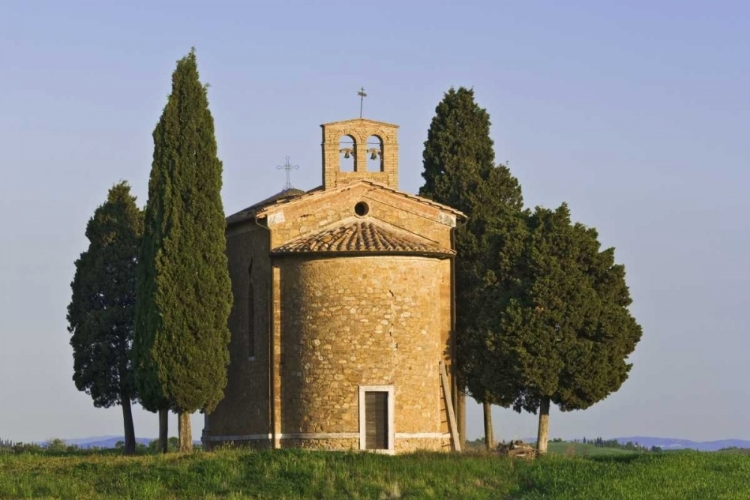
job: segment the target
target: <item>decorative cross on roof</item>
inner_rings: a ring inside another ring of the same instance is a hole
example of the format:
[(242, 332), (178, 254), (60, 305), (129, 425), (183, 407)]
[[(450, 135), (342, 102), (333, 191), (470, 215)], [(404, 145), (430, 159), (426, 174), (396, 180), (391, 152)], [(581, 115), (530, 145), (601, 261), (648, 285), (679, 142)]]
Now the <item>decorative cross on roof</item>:
[(357, 94), (359, 96), (361, 100), (360, 105), (360, 119), (362, 119), (363, 115), (363, 102), (364, 98), (368, 95), (364, 92), (365, 90), (363, 86)]
[(278, 170), (284, 169), (286, 174), (286, 182), (284, 186), (284, 190), (292, 189), (292, 185), (290, 181), (290, 174), (291, 170), (299, 169), (299, 165), (290, 165), (290, 157), (286, 155), (286, 162), (284, 165), (280, 165), (275, 168), (280, 169)]

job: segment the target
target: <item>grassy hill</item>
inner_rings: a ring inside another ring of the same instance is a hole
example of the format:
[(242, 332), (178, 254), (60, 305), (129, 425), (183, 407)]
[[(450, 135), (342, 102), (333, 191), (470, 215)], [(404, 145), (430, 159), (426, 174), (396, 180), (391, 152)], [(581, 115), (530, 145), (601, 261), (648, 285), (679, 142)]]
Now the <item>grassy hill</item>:
[(0, 453), (0, 498), (128, 498), (132, 499), (223, 498), (295, 499), (300, 498), (383, 499), (393, 498), (478, 499), (683, 499), (750, 499), (750, 456), (744, 454), (687, 452), (673, 453), (634, 453), (615, 456), (570, 456), (551, 454), (533, 462), (518, 461), (480, 453), (450, 454), (422, 453), (394, 457), (371, 454), (282, 450), (274, 452), (229, 450), (213, 453), (196, 453), (190, 456), (176, 454), (123, 457), (114, 453), (32, 454)]

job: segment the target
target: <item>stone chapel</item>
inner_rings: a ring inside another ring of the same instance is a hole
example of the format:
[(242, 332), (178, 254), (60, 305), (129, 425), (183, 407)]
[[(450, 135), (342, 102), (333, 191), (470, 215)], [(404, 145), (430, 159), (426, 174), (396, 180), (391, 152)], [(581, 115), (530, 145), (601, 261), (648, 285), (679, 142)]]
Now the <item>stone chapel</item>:
[(294, 447), (396, 453), (417, 450), (460, 450), (455, 409), (459, 399), (454, 380), (454, 258), (453, 229), (466, 217), (452, 208), (398, 190), (398, 126), (366, 119), (355, 119), (322, 125), (322, 185), (307, 192), (295, 189), (285, 190), (227, 218), (227, 251), (234, 301), (230, 319), (230, 361), (225, 398), (205, 420), (202, 440), (207, 449), (226, 442), (261, 448)]

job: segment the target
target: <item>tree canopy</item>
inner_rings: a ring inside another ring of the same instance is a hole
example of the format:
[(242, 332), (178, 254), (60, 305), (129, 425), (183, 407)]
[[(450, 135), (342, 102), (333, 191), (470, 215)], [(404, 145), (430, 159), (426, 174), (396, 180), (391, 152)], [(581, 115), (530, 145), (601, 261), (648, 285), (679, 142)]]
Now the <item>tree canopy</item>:
[(105, 203), (98, 207), (86, 226), (86, 236), (89, 241), (88, 248), (75, 263), (76, 271), (72, 286), (72, 297), (67, 316), (74, 359), (73, 379), (77, 388), (91, 396), (96, 407), (123, 406), (126, 452), (135, 452), (135, 439), (130, 404), (137, 397), (131, 353), (136, 302), (136, 274), (137, 260), (143, 229), (143, 213), (136, 205), (136, 199), (130, 193), (130, 186), (125, 182), (121, 182), (110, 189)]
[[(627, 378), (631, 365), (626, 361), (642, 335), (641, 329), (628, 310), (631, 300), (625, 277), (624, 266), (614, 263), (614, 248), (601, 250), (596, 230), (571, 221), (568, 207), (564, 204), (556, 210), (537, 208), (528, 219), (528, 233), (515, 273), (520, 278), (513, 286), (485, 296), (494, 307), (486, 306), (480, 328), (484, 333), (488, 355), (499, 368), (488, 385), (505, 388), (501, 393), (506, 403), (511, 403), (516, 410), (540, 411), (540, 424), (548, 414), (550, 401), (564, 411), (587, 408), (617, 390)], [(546, 451), (546, 431), (539, 438)]]
[[(436, 114), (431, 123), (423, 155), (425, 185), (420, 190), (420, 195), (463, 211), (468, 217), (466, 223), (458, 226), (455, 231), (456, 259), (456, 345), (459, 382), (476, 399), (486, 405), (485, 418), (489, 419), (489, 403), (500, 401), (484, 383), (484, 371), (495, 369), (484, 359), (483, 344), (476, 323), (481, 316), (482, 297), (486, 292), (488, 283), (503, 284), (509, 277), (503, 275), (499, 282), (493, 264), (509, 266), (519, 248), (518, 242), (524, 240), (516, 235), (525, 228), (522, 215), (523, 199), (520, 184), (505, 165), (494, 165), (493, 141), (490, 137), (490, 118), (488, 113), (475, 103), (473, 90), (461, 87), (456, 90), (451, 88), (436, 108)], [(500, 238), (508, 244), (489, 259), (490, 246)], [(492, 445), (491, 423), (486, 422), (488, 446)]]
[(450, 88), (436, 108), (436, 113), (431, 122), (423, 153), (423, 176), (425, 183), (419, 191), (420, 195), (450, 206), (461, 211), (470, 216), (478, 203), (476, 195), (482, 182), (487, 179), (494, 166), (494, 157), (493, 142), (490, 136), (490, 120), (488, 112), (475, 103), (473, 89), (460, 88)]
[(495, 218), (508, 211), (509, 207), (521, 206), (523, 202), (519, 184), (506, 167), (495, 167), (494, 160), (493, 142), (489, 135), (490, 125), (489, 114), (475, 103), (473, 90), (461, 87), (457, 90), (451, 88), (438, 105), (429, 129), (423, 157), (425, 183), (419, 191), (420, 195), (460, 210), (468, 216), (468, 222), (456, 228), (457, 270), (457, 329), (464, 332), (474, 316), (468, 311), (475, 303), (479, 285), (483, 279), (483, 263), (486, 252), (486, 235), (488, 227)]
[[(469, 394), (479, 401), (508, 406), (508, 398), (501, 386), (496, 385), (497, 373), (500, 368), (487, 350), (487, 334), (498, 335), (500, 325), (491, 322), (494, 312), (506, 306), (520, 282), (518, 263), (523, 251), (526, 234), (526, 212), (522, 211), (522, 200), (520, 184), (507, 167), (501, 165), (493, 169), (488, 179), (480, 185), (478, 197), (482, 202), (465, 225), (456, 232), (456, 239), (459, 246), (457, 269), (457, 280), (463, 287), (464, 293), (458, 307), (460, 330), (459, 355), (462, 361), (461, 369)], [(507, 383), (509, 379), (502, 377), (503, 383)]]
[(154, 150), (138, 279), (138, 304), (136, 330), (137, 380), (145, 406), (149, 409), (161, 408), (165, 403), (180, 413), (181, 449), (192, 448), (192, 440), (183, 439), (185, 432), (189, 432), (189, 413), (201, 409), (210, 413), (222, 398), (227, 379), (229, 330), (227, 324), (232, 298), (225, 248), (225, 219), (220, 195), (222, 164), (218, 158), (213, 119), (208, 107), (207, 88), (200, 83), (195, 53), (192, 51), (178, 62), (172, 77), (172, 91), (153, 134)]
[(456, 229), (456, 330), (459, 377), (470, 395), (484, 403), (487, 416), (489, 403), (540, 413), (540, 442), (546, 450), (547, 422), (550, 402), (564, 411), (586, 408), (616, 391), (627, 378), (631, 366), (627, 361), (641, 335), (641, 329), (627, 309), (631, 302), (623, 266), (614, 263), (614, 249), (601, 250), (596, 230), (571, 222), (567, 204), (555, 210), (537, 208), (533, 213), (524, 209), (520, 185), (505, 165), (494, 166), (493, 143), (489, 136), (489, 114), (475, 103), (473, 90), (450, 88), (437, 108), (428, 133), (423, 156), (425, 183), (419, 194), (463, 211), (469, 220)]

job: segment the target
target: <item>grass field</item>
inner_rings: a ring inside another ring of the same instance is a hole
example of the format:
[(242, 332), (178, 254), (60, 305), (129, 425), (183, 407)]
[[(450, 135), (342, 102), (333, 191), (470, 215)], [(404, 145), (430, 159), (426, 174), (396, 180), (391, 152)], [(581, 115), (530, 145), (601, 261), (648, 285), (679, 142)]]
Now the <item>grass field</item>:
[(548, 452), (568, 456), (572, 455), (581, 456), (625, 456), (637, 453), (636, 451), (619, 448), (615, 448), (599, 447), (592, 444), (571, 442), (548, 442)]
[(483, 499), (750, 499), (750, 456), (736, 453), (632, 453), (614, 456), (571, 456), (551, 454), (532, 463), (479, 454), (415, 454), (394, 457), (370, 454), (298, 451), (255, 452), (228, 450), (182, 456), (177, 454), (124, 457), (109, 453), (82, 453), (54, 456), (47, 454), (0, 454), (0, 498), (127, 498), (132, 499), (181, 498), (237, 498), (287, 499), (306, 498), (380, 499), (398, 498)]

